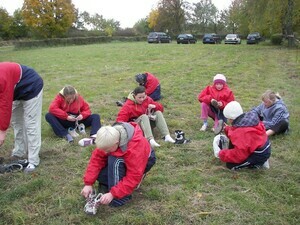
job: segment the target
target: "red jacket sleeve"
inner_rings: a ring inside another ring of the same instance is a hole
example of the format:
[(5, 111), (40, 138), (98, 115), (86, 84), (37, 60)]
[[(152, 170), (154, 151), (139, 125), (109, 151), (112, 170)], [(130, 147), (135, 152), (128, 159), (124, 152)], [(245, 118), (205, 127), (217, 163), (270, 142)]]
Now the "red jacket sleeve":
[(101, 170), (106, 166), (107, 162), (107, 154), (101, 150), (96, 148), (92, 153), (92, 155), (89, 162), (83, 178), (85, 186), (86, 185), (93, 185), (96, 181)]
[(211, 91), (211, 86), (208, 86), (202, 90), (199, 94), (198, 96), (198, 100), (199, 102), (203, 102), (207, 104), (211, 104), (210, 103), (212, 99), (211, 93), (210, 89)]
[(14, 95), (14, 88), (15, 86), (19, 81), (21, 77), (21, 68), (19, 64), (15, 63), (6, 62), (2, 62), (1, 64), (0, 62), (0, 119), (0, 130), (5, 131), (8, 129), (10, 122), (12, 114), (12, 106)]
[(152, 94), (155, 90), (159, 84), (159, 80), (152, 74), (148, 72), (144, 73), (147, 74), (147, 81), (145, 85), (146, 93), (148, 95)]

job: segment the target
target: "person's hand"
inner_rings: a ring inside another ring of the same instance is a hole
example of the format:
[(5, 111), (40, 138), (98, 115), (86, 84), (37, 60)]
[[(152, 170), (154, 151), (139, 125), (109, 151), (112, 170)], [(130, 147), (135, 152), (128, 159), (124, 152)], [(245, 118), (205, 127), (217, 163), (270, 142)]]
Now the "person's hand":
[(110, 193), (111, 192), (107, 193), (101, 196), (100, 201), (101, 205), (102, 204), (108, 205), (113, 199), (114, 198), (112, 194)]
[(223, 104), (220, 100), (218, 103), (219, 108), (220, 107), (224, 106), (223, 105)]
[(153, 104), (149, 104), (148, 107), (150, 110), (155, 108), (157, 107)]
[(92, 194), (93, 188), (91, 185), (85, 185), (81, 192), (81, 196), (82, 194), (86, 199), (88, 197), (91, 192)]
[(67, 119), (68, 121), (75, 122), (76, 120), (76, 118), (72, 116), (68, 116)]
[(2, 146), (5, 140), (6, 136), (6, 131), (4, 131), (0, 130), (0, 146)]
[(76, 118), (76, 120), (80, 121), (84, 118), (83, 117), (80, 113)]

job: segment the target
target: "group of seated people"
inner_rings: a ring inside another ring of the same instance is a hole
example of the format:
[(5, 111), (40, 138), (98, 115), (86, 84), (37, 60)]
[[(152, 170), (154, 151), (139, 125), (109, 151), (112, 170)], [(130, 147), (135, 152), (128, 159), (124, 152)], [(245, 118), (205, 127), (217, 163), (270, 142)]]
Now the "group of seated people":
[[(200, 131), (206, 131), (208, 127), (208, 117), (212, 118), (215, 122), (211, 130), (217, 135), (213, 141), (213, 147), (215, 156), (225, 163), (228, 168), (232, 170), (237, 170), (243, 168), (269, 168), (269, 158), (271, 154), (271, 145), (269, 140), (269, 136), (288, 132), (289, 128), (289, 113), (280, 95), (268, 89), (262, 96), (262, 102), (259, 106), (255, 107), (248, 112), (244, 113), (240, 103), (236, 101), (233, 93), (227, 84), (226, 77), (222, 74), (216, 74), (213, 79), (213, 84), (208, 86), (199, 93), (198, 99), (201, 104), (201, 117), (203, 124)], [(223, 132), (226, 134), (219, 134)]]

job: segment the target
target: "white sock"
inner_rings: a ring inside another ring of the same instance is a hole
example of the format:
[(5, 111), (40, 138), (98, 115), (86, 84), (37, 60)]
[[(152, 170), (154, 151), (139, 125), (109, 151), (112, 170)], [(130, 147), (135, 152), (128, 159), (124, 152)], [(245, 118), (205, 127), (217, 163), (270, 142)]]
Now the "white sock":
[(149, 142), (152, 147), (160, 147), (160, 146), (154, 139), (150, 139), (150, 141)]
[(169, 134), (167, 135), (166, 135), (164, 139), (166, 143), (167, 142), (175, 143), (175, 141)]

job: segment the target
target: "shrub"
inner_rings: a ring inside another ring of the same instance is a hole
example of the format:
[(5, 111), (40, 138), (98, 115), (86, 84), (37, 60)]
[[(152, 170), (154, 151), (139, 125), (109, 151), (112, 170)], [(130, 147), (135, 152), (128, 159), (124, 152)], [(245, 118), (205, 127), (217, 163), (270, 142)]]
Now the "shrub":
[(274, 45), (281, 45), (282, 44), (283, 36), (282, 34), (273, 34), (271, 37), (271, 43)]

